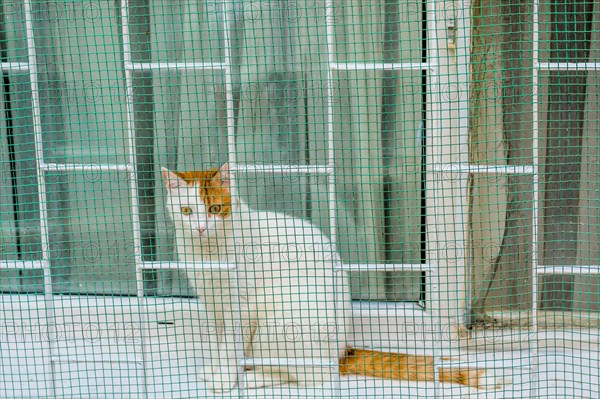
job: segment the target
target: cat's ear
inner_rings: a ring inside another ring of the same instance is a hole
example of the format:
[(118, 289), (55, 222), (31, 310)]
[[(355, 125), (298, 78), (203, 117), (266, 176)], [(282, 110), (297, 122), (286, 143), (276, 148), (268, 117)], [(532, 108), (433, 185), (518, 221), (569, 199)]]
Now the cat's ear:
[(170, 171), (166, 168), (165, 167), (161, 167), (161, 171), (165, 184), (166, 187), (169, 192), (173, 189), (179, 187), (184, 186), (185, 182), (174, 173)]
[(229, 163), (224, 163), (221, 167), (215, 176), (215, 178), (219, 180), (219, 183), (221, 187), (229, 188), (230, 186), (230, 180)]

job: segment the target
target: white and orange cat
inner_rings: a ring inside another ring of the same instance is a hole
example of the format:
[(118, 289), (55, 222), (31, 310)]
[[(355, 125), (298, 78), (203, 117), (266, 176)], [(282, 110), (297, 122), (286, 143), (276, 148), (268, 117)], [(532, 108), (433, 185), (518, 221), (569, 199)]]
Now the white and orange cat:
[[(215, 392), (228, 392), (238, 383), (236, 333), (243, 332), (244, 356), (248, 358), (297, 359), (298, 365), (261, 366), (246, 367), (243, 375), (245, 388), (255, 388), (290, 383), (306, 386), (318, 385), (331, 380), (334, 369), (305, 363), (319, 361), (339, 361), (340, 372), (382, 378), (433, 381), (435, 377), (432, 357), (377, 352), (346, 347), (346, 328), (350, 326), (349, 313), (350, 298), (345, 273), (335, 272), (334, 265), (340, 261), (324, 233), (306, 221), (278, 213), (251, 210), (242, 200), (231, 196), (228, 163), (221, 168), (202, 171), (176, 172), (161, 168), (167, 191), (167, 208), (176, 229), (178, 260), (186, 262), (226, 262), (236, 266), (238, 286), (234, 287), (233, 272), (224, 270), (187, 271), (189, 279), (206, 308), (209, 321), (217, 332), (211, 358), (205, 366), (205, 378), (208, 387)], [(440, 370), (440, 380), (484, 389), (495, 385), (485, 369), (453, 368)], [(240, 300), (234, 295), (237, 288)], [(242, 325), (236, 324), (240, 316)]]

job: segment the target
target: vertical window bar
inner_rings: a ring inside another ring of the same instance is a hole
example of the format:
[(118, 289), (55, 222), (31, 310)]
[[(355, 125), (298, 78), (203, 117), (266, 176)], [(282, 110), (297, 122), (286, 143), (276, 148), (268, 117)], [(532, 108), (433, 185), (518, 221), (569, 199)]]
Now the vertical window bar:
[(54, 310), (52, 278), (50, 266), (49, 238), (48, 233), (48, 216), (46, 196), (46, 182), (44, 168), (40, 97), (39, 92), (37, 62), (31, 0), (23, 0), (28, 55), (28, 65), (31, 89), (32, 115), (36, 161), (36, 167), (40, 220), (40, 225), (42, 256), (41, 266), (43, 270), (45, 315), (47, 331), (47, 343), (44, 350), (45, 356), (44, 366), (46, 377), (47, 394), (55, 398), (56, 394), (53, 367), (57, 348), (52, 344), (55, 340), (55, 314)]
[(327, 157), (328, 194), (330, 212), (329, 216), (330, 228), (330, 235), (333, 249), (337, 251), (337, 209), (335, 179), (335, 163), (334, 130), (334, 110), (333, 69), (336, 61), (335, 56), (334, 29), (334, 12), (333, 8), (334, 4), (333, 0), (327, 0), (325, 6), (326, 30), (328, 54), (327, 83)]
[(141, 391), (142, 397), (147, 398), (148, 394), (146, 333), (149, 326), (145, 315), (146, 307), (144, 288), (144, 271), (142, 259), (141, 236), (141, 231), (139, 217), (138, 188), (136, 177), (137, 175), (135, 137), (135, 119), (134, 106), (133, 71), (132, 65), (131, 44), (129, 25), (129, 9), (128, 0), (121, 0), (121, 19), (123, 54), (123, 60), (126, 88), (127, 142), (129, 153), (129, 162), (130, 166), (129, 175), (134, 245), (134, 259), (136, 270), (136, 275), (138, 306), (140, 329), (140, 335), (142, 363), (142, 387)]
[[(456, 41), (455, 56), (453, 59), (451, 50), (448, 58), (456, 60), (456, 80), (454, 83), (457, 90), (458, 104), (458, 124), (457, 128), (459, 136), (460, 145), (459, 149), (460, 157), (460, 164), (465, 164), (470, 166), (469, 161), (469, 111), (470, 105), (469, 98), (469, 86), (470, 54), (471, 50), (470, 31), (471, 4), (470, 0), (462, 0), (461, 16), (457, 15), (457, 10), (452, 9), (452, 14), (456, 34), (453, 39)], [(459, 314), (457, 322), (462, 326), (467, 325), (470, 312), (469, 309), (471, 302), (471, 288), (469, 285), (471, 273), (471, 248), (470, 227), (468, 222), (464, 225), (462, 234), (464, 238), (464, 242), (462, 254), (465, 256), (463, 273), (465, 274), (466, 292), (465, 304), (467, 304), (465, 314)], [(471, 174), (468, 168), (467, 170), (461, 173), (461, 178), (468, 180)], [(468, 207), (468, 198), (466, 198), (465, 212), (472, 212)], [(446, 18), (448, 18), (448, 10), (446, 10)], [(444, 23), (449, 24), (448, 19)], [(449, 28), (445, 32), (449, 34)], [(456, 273), (461, 273), (458, 269)], [(464, 218), (468, 218), (467, 214)]]
[[(235, 120), (234, 107), (233, 84), (231, 56), (231, 40), (230, 17), (234, 11), (232, 0), (222, 0), (221, 7), (221, 11), (223, 23), (223, 41), (224, 61), (222, 66), (225, 82), (226, 104), (227, 131), (228, 153), (228, 159), (230, 166), (230, 191), (233, 198), (237, 197), (237, 190), (236, 171), (235, 167), (237, 160), (237, 152), (235, 142)], [(234, 328), (234, 339), (236, 351), (238, 382), (237, 390), (238, 398), (242, 399), (245, 395), (245, 391), (244, 370), (245, 372), (244, 359), (245, 361), (241, 310), (239, 288), (239, 277), (237, 264), (230, 271), (233, 281), (232, 293), (230, 293), (232, 302), (235, 307), (234, 326), (239, 326), (240, 328)], [(238, 242), (237, 233), (234, 228), (233, 235), (234, 242)]]
[[(455, 287), (463, 284), (467, 230), (466, 226), (467, 212), (466, 202), (467, 196), (466, 186), (468, 171), (446, 169), (445, 166), (455, 163), (468, 164), (468, 144), (465, 126), (458, 126), (453, 113), (455, 104), (442, 98), (441, 94), (457, 87), (452, 83), (456, 73), (451, 74), (450, 65), (456, 65), (455, 49), (446, 49), (447, 26), (443, 11), (437, 6), (446, 2), (430, 2), (431, 8), (429, 14), (429, 47), (428, 52), (431, 62), (428, 104), (431, 111), (426, 122), (426, 156), (428, 168), (427, 179), (427, 207), (428, 211), (427, 235), (429, 244), (428, 254), (431, 260), (427, 262), (433, 266), (432, 281), (429, 285), (432, 311), (434, 315), (461, 322), (457, 309), (450, 305), (458, 300), (460, 290)], [(440, 268), (444, 269), (444, 279), (440, 281), (437, 277)], [(435, 165), (445, 165), (442, 169), (435, 169)]]
[[(426, 5), (427, 9), (427, 58), (429, 69), (426, 94), (428, 98), (425, 123), (425, 152), (426, 166), (441, 163), (442, 159), (438, 151), (441, 143), (442, 129), (441, 122), (440, 79), (438, 25), (437, 1), (427, 1)], [(428, 208), (434, 210), (440, 205), (437, 193), (439, 189), (436, 182), (437, 173), (427, 166), (426, 177), (426, 222), (427, 241), (426, 262), (431, 267), (426, 286), (426, 296), (429, 310), (435, 315), (440, 313), (439, 272), (438, 274), (439, 262), (442, 257), (438, 229), (436, 225), (438, 221), (435, 212), (427, 212)], [(439, 398), (441, 385), (437, 374), (434, 383), (433, 398)], [(436, 356), (436, 348), (434, 344), (432, 351), (434, 362), (433, 366), (436, 374), (439, 366)]]
[(537, 313), (538, 309), (538, 236), (540, 196), (539, 171), (540, 160), (539, 155), (539, 92), (538, 88), (539, 80), (539, 0), (534, 0), (533, 4), (532, 59), (533, 57), (532, 80), (533, 89), (532, 94), (532, 153), (534, 169), (532, 176), (533, 177), (532, 232), (532, 271), (532, 332), (534, 333), (529, 335), (529, 342), (532, 354), (531, 366), (532, 368), (532, 379), (531, 383), (532, 391), (532, 397), (538, 397), (539, 366), (538, 361), (539, 334)]
[[(440, 107), (439, 67), (431, 63), (439, 60), (436, 20), (436, 5), (433, 1), (427, 3), (428, 52), (429, 69), (427, 89), (427, 111), (424, 136), (426, 136), (425, 146), (427, 171), (426, 172), (426, 209), (435, 209), (436, 201), (434, 193), (434, 185), (437, 173), (431, 166), (441, 162), (435, 151), (434, 143), (438, 142), (440, 129), (439, 125), (441, 116)], [(429, 300), (428, 308), (432, 310), (435, 305), (433, 300), (437, 283), (437, 260), (442, 255), (437, 248), (438, 244), (435, 240), (437, 236), (436, 231), (436, 216), (431, 212), (426, 212), (428, 216), (426, 229), (428, 243), (435, 243), (435, 251), (433, 245), (428, 245), (426, 255), (426, 264), (430, 264), (431, 270), (428, 282), (426, 296)]]
[[(328, 57), (327, 80), (327, 169), (327, 180), (329, 207), (329, 220), (330, 228), (331, 252), (339, 254), (337, 246), (337, 217), (338, 211), (336, 197), (335, 141), (334, 126), (334, 84), (333, 69), (336, 61), (335, 52), (334, 0), (326, 0), (325, 7), (325, 16)], [(334, 375), (333, 386), (334, 393), (332, 397), (341, 398), (341, 384), (339, 366), (339, 358), (333, 371)], [(346, 323), (347, 319), (345, 314), (340, 315), (340, 305), (338, 300), (335, 307), (335, 317), (336, 331), (342, 331), (339, 327), (341, 323)], [(339, 279), (335, 278), (334, 274), (334, 294), (338, 299), (340, 291), (338, 284)], [(350, 273), (340, 268), (342, 263), (340, 254), (339, 260), (339, 264), (334, 266), (338, 269), (334, 273), (339, 273), (348, 274)], [(346, 334), (347, 328), (344, 327), (344, 334), (337, 339), (349, 340)]]

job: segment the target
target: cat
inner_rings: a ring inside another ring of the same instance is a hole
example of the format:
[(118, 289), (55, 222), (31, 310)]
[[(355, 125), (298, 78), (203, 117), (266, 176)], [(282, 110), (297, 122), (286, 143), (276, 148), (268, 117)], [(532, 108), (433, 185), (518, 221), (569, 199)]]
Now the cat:
[[(292, 383), (302, 386), (316, 386), (331, 380), (336, 368), (309, 364), (268, 366), (264, 365), (246, 366), (241, 374), (237, 368), (236, 333), (242, 333), (245, 358), (278, 358), (323, 361), (334, 359), (342, 375), (356, 374), (380, 378), (431, 381), (435, 379), (433, 357), (387, 353), (346, 347), (346, 335), (351, 324), (349, 308), (350, 298), (346, 273), (337, 271), (334, 266), (341, 261), (327, 237), (309, 222), (280, 213), (251, 210), (246, 203), (231, 195), (228, 163), (219, 168), (202, 171), (175, 172), (162, 167), (162, 175), (167, 190), (166, 207), (175, 227), (178, 259), (185, 262), (220, 262), (234, 265), (236, 270), (210, 269), (187, 271), (189, 281), (205, 305), (209, 322), (216, 334), (208, 364), (204, 366), (207, 388), (220, 393), (231, 391), (238, 384), (238, 375), (244, 375), (245, 388), (257, 388)], [(490, 386), (489, 373), (484, 369), (454, 367), (440, 370), (440, 380), (486, 389)]]

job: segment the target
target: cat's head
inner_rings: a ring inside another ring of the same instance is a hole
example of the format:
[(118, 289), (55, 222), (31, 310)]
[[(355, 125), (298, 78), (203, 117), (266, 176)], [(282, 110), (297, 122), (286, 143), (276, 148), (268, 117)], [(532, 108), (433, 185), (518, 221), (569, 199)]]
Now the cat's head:
[(230, 227), (230, 222), (232, 210), (232, 201), (230, 189), (230, 182), (228, 164), (226, 163), (219, 169), (212, 169), (204, 171), (191, 171), (181, 172), (171, 171), (163, 167), (162, 172), (163, 179), (168, 193), (166, 205), (170, 215), (177, 229), (181, 230), (186, 235), (201, 238), (216, 238), (224, 235)]

